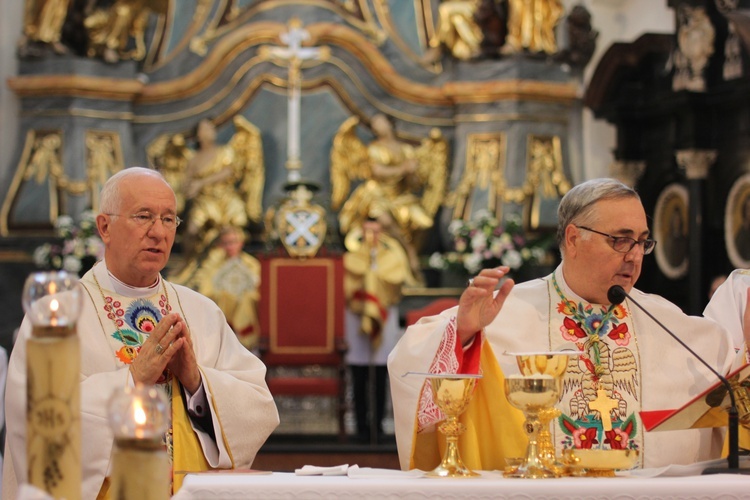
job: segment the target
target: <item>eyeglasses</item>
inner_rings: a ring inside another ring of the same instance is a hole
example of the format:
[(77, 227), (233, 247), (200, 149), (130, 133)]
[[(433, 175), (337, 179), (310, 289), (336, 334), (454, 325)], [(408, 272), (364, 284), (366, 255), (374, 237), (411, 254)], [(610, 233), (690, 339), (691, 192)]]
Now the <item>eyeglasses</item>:
[(621, 253), (628, 253), (637, 245), (642, 245), (644, 255), (649, 254), (653, 251), (657, 242), (653, 239), (637, 240), (633, 238), (625, 236), (615, 236), (605, 233), (583, 226), (575, 226), (581, 229), (586, 230), (606, 237), (610, 239), (614, 250)]
[[(146, 227), (150, 227), (154, 225), (157, 219), (159, 219), (166, 230), (175, 230), (181, 224), (182, 220), (176, 215), (171, 215), (159, 216), (150, 212), (140, 212), (127, 216), (127, 217), (131, 219), (139, 226)], [(123, 216), (125, 215), (110, 213), (104, 215), (115, 216)]]

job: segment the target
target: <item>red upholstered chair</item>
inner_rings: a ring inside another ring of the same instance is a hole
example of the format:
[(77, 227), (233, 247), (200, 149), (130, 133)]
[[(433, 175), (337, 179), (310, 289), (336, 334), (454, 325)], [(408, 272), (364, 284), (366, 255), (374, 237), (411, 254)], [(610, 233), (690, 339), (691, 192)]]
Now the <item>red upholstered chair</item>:
[(418, 309), (414, 309), (406, 312), (405, 316), (406, 322), (406, 326), (409, 326), (417, 322), (422, 317), (435, 315), (445, 310), (458, 305), (459, 302), (457, 298), (449, 297), (442, 297), (444, 298), (439, 298)]
[(302, 259), (282, 258), (262, 258), (261, 295), (259, 311), (261, 329), (260, 348), (261, 358), (269, 369), (280, 366), (299, 367), (318, 365), (324, 367), (332, 367), (325, 376), (268, 376), (266, 381), (273, 396), (327, 396), (336, 398), (339, 440), (346, 440), (344, 417), (346, 411), (345, 396), (345, 366), (344, 355), (346, 351), (343, 322), (344, 312), (343, 267), (341, 256), (327, 258)]

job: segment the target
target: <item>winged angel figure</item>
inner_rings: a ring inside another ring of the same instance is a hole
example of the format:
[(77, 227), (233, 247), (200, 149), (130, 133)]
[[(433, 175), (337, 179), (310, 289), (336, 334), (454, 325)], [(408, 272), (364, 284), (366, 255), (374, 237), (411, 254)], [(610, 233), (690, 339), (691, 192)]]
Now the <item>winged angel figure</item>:
[[(385, 231), (396, 239), (404, 248), (409, 258), (409, 263), (415, 277), (421, 276), (417, 242), (423, 231), (433, 226), (435, 215), (444, 198), (447, 176), (447, 142), (436, 128), (416, 148), (398, 139), (389, 118), (381, 113), (371, 119), (371, 128), (376, 138), (366, 146), (357, 136), (356, 129), (360, 119), (352, 116), (342, 124), (334, 139), (331, 157), (332, 208), (339, 211), (340, 232), (346, 234), (355, 229), (360, 229), (365, 220), (377, 220)], [(349, 192), (354, 181), (361, 181), (354, 190)]]
[(199, 148), (195, 151), (189, 150), (181, 134), (157, 140), (154, 146), (161, 145), (161, 156), (149, 147), (155, 165), (162, 172), (179, 195), (178, 209), (184, 205), (187, 225), (185, 241), (187, 255), (196, 256), (205, 250), (224, 228), (230, 226), (245, 228), (250, 221), (260, 221), (262, 210), (262, 199), (265, 175), (261, 135), (259, 129), (240, 115), (234, 117), (235, 133), (227, 144), (216, 144), (216, 128), (209, 119), (202, 119), (197, 126), (196, 135)]

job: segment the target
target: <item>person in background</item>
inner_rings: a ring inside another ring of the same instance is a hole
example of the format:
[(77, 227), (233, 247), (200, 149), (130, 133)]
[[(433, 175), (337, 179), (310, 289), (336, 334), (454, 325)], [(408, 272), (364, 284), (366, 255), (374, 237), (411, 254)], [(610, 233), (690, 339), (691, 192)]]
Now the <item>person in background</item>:
[[(552, 424), (552, 441), (559, 448), (639, 449), (637, 467), (658, 467), (670, 464), (686, 464), (719, 457), (723, 438), (718, 428), (646, 433), (641, 422), (641, 411), (677, 409), (715, 382), (715, 376), (628, 299), (620, 304), (611, 304), (607, 291), (617, 284), (667, 326), (679, 332), (681, 339), (721, 373), (726, 373), (736, 360), (727, 331), (708, 319), (688, 316), (666, 299), (634, 289), (641, 272), (643, 260), (654, 248), (641, 199), (633, 189), (614, 179), (593, 179), (577, 185), (564, 196), (558, 208), (558, 242), (563, 261), (551, 275), (517, 285), (507, 278), (507, 266), (482, 270), (462, 293), (458, 306), (410, 326), (388, 358), (398, 450), (402, 468), (430, 470), (441, 461), (435, 424), (443, 418), (423, 377), (401, 376), (408, 372), (484, 374), (462, 419), (469, 424), (459, 443), (461, 457), (469, 468), (480, 470), (505, 469), (505, 458), (523, 456), (526, 446), (522, 414), (508, 403), (503, 388), (505, 375), (518, 374), (515, 357), (506, 353), (569, 351), (580, 353), (568, 363), (558, 407), (562, 414)], [(605, 429), (600, 413), (592, 408), (605, 403), (611, 408), (609, 429)]]
[(171, 280), (195, 290), (214, 301), (226, 316), (228, 323), (242, 345), (251, 350), (255, 350), (258, 344), (260, 331), (257, 307), (260, 297), (261, 264), (255, 257), (243, 251), (245, 236), (243, 229), (235, 226), (225, 226), (204, 259), (192, 263)]
[[(80, 281), (85, 291), (78, 329), (81, 348), (81, 422), (85, 438), (82, 447), (82, 498), (91, 499), (108, 494), (108, 476), (114, 438), (108, 424), (107, 403), (114, 391), (135, 383), (160, 385), (171, 397), (171, 423), (164, 440), (173, 472), (173, 487), (176, 492), (186, 472), (218, 468), (227, 469), (249, 466), (263, 443), (279, 422), (276, 406), (265, 382), (265, 365), (240, 344), (220, 309), (209, 299), (187, 288), (168, 282), (159, 274), (167, 264), (180, 220), (177, 216), (174, 192), (158, 172), (134, 166), (120, 171), (108, 180), (102, 190), (96, 223), (105, 247), (104, 260), (96, 264)], [(25, 344), (31, 328), (30, 320), (25, 317), (9, 363), (6, 403), (8, 423), (2, 498), (16, 498), (16, 488), (26, 480), (26, 387)]]
[(345, 330), (348, 347), (345, 358), (352, 376), (358, 441), (372, 442), (383, 436), (383, 424), (387, 378), (386, 362), (388, 354), (394, 347), (401, 333), (398, 306), (402, 296), (401, 289), (404, 284), (415, 284), (416, 280), (411, 273), (408, 256), (398, 241), (384, 232), (379, 221), (369, 217), (361, 226), (350, 231), (346, 238), (347, 251), (344, 256), (345, 279), (344, 286), (347, 305), (345, 316)]

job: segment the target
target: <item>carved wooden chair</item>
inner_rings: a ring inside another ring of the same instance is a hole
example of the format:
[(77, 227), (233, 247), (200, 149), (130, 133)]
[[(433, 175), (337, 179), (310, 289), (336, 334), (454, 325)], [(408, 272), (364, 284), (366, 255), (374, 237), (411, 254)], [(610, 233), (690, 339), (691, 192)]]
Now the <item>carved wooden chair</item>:
[[(299, 259), (285, 258), (262, 258), (261, 296), (259, 311), (261, 328), (260, 343), (260, 355), (270, 372), (279, 367), (288, 367), (297, 369), (294, 374), (272, 375), (266, 376), (269, 389), (274, 396), (325, 396), (336, 398), (338, 437), (341, 442), (346, 440), (344, 418), (346, 410), (345, 391), (345, 363), (344, 356), (346, 349), (343, 321), (344, 313), (343, 268), (341, 257), (337, 256), (329, 258)], [(321, 376), (310, 376), (296, 373), (305, 367), (328, 368), (320, 371)]]

